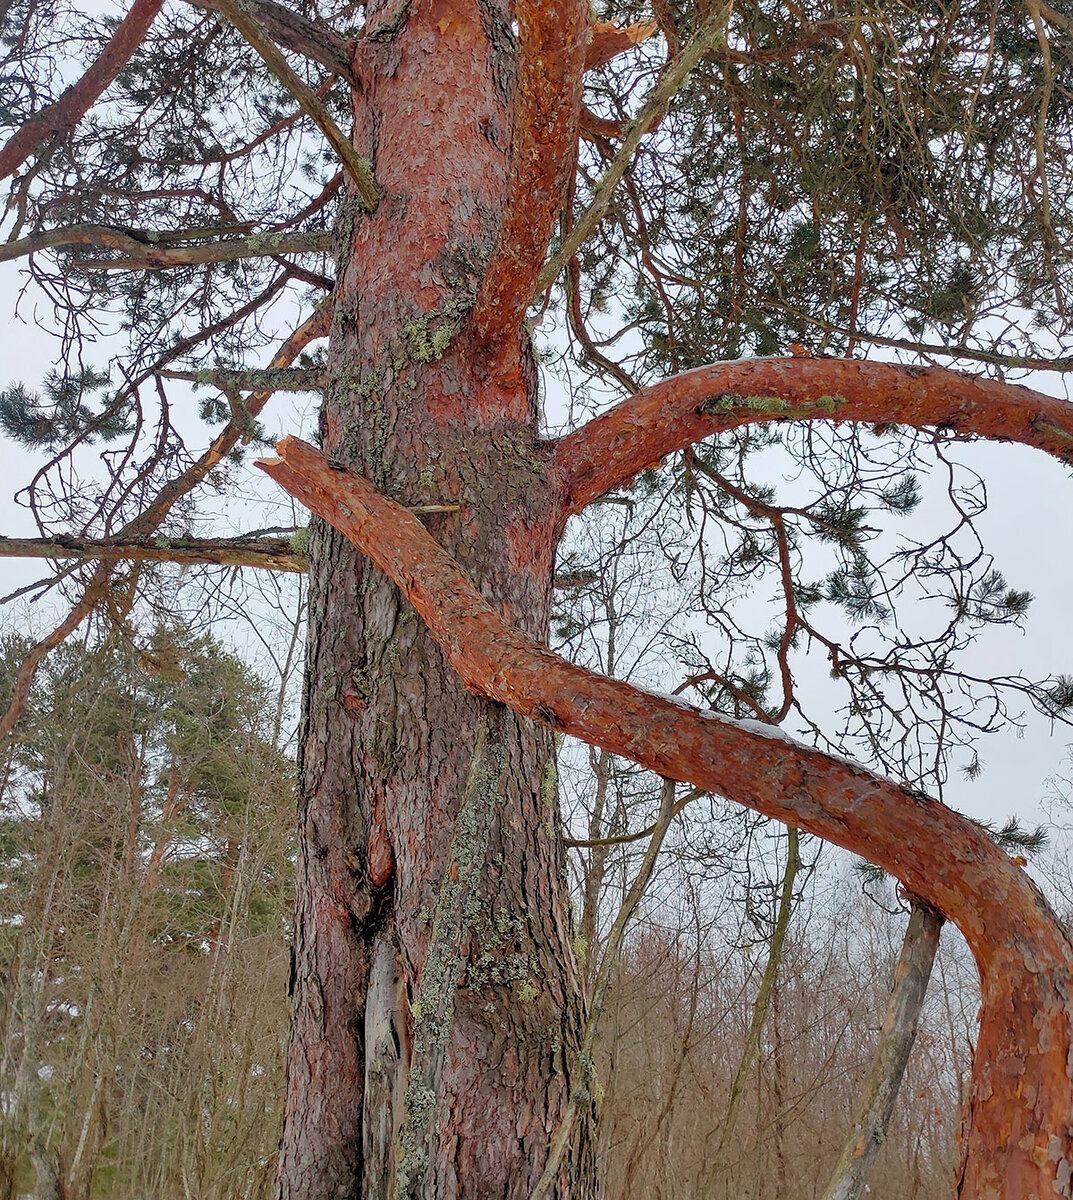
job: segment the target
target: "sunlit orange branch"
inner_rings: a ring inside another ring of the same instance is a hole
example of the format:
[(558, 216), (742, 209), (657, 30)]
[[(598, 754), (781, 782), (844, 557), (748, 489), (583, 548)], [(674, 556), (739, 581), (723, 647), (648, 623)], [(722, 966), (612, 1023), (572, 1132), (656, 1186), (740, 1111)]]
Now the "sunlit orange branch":
[(660, 28), (655, 20), (647, 20), (624, 27), (620, 27), (608, 22), (597, 21), (592, 23), (592, 38), (587, 48), (585, 58), (585, 70), (588, 71), (601, 66), (655, 34)]
[(469, 688), (534, 720), (639, 763), (659, 774), (729, 798), (858, 853), (902, 879), (908, 888), (958, 924), (972, 949), (981, 973), (983, 1008), (973, 1075), (974, 1099), (966, 1135), (966, 1164), (959, 1195), (1027, 1200), (1044, 1178), (1062, 1195), (1073, 1153), (1069, 1118), (1073, 1094), (1065, 1063), (1073, 1051), (1073, 946), (1030, 879), (979, 828), (944, 805), (875, 774), (859, 764), (814, 750), (758, 723), (733, 722), (573, 665), (506, 623), (420, 522), (361, 478), (335, 468), (314, 447), (290, 437), (276, 445), (280, 457), (257, 464), (295, 497), (345, 535), (401, 588)]
[(546, 251), (554, 217), (573, 167), (581, 102), (589, 8), (587, 0), (520, 0), (515, 9), (519, 30), (519, 72), (515, 95), (510, 177), (496, 244), (486, 270), (472, 316), (474, 332), (481, 343), (492, 343), (517, 327), (528, 303)]
[(670, 454), (722, 431), (742, 425), (783, 420), (816, 420), (934, 428), (960, 435), (1024, 443), (1073, 464), (1073, 404), (1019, 386), (964, 375), (948, 369), (907, 367), (869, 361), (794, 357), (723, 362), (683, 373), (643, 390), (559, 441), (551, 468), (562, 490), (565, 515), (578, 513), (594, 500)]
[(74, 128), (92, 105), (116, 78), (143, 40), (151, 24), (163, 6), (163, 0), (135, 0), (98, 57), (77, 82), (65, 90), (59, 98), (26, 121), (0, 151), (0, 179), (6, 178), (18, 169), (40, 144), (56, 134), (67, 132)]

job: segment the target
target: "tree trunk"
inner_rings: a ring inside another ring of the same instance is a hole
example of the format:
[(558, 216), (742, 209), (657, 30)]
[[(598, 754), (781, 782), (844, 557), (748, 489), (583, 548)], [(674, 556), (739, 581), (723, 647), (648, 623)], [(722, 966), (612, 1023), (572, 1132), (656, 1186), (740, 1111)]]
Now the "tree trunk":
[(858, 1200), (867, 1189), (873, 1163), (886, 1137), (889, 1123), (913, 1045), (943, 925), (943, 916), (915, 897), (911, 899), (911, 915), (895, 971), (894, 981), (870, 1071), (859, 1096), (851, 1129), (822, 1200)]
[[(466, 690), (423, 624), (393, 584), (332, 528), (316, 521), (311, 532), (309, 630), (300, 772), (298, 902), (294, 940), (294, 1014), (279, 1182), (280, 1197), (525, 1197), (542, 1174), (549, 1143), (570, 1091), (584, 1013), (568, 927), (551, 736), (532, 721)], [(482, 282), (507, 184), (514, 55), (508, 10), (487, 0), (479, 5), (415, 4), (393, 25), (394, 6), (369, 4), (366, 27), (385, 31), (364, 43), (355, 121), (358, 147), (372, 159), (384, 194), (374, 217), (344, 211), (339, 232), (339, 272), (320, 440), (328, 456), (406, 504), (458, 505), (458, 511), (428, 517), (428, 526), (505, 618), (545, 641), (549, 617), (555, 509), (537, 436), (535, 381), (526, 337), (515, 334), (491, 356), (460, 328)], [(586, 1196), (592, 1173), (585, 1138), (560, 1175), (563, 1195)]]

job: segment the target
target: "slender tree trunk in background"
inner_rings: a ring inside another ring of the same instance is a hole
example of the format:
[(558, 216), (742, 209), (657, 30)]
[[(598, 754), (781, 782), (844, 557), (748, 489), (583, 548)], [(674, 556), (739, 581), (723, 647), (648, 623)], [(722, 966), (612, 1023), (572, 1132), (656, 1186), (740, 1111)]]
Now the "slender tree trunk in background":
[(787, 1195), (786, 1134), (787, 1130), (786, 1112), (790, 1093), (786, 1043), (783, 1035), (782, 988), (780, 976), (776, 974), (771, 996), (772, 1070), (772, 1089), (773, 1111), (771, 1126), (773, 1134), (775, 1165), (774, 1175), (776, 1200), (783, 1200)]
[(885, 1138), (891, 1115), (913, 1044), (944, 921), (941, 915), (921, 900), (913, 897), (909, 922), (895, 971), (895, 977), (870, 1072), (863, 1086), (851, 1129), (822, 1200), (857, 1200), (867, 1189), (872, 1166)]
[[(298, 896), (294, 951), (294, 1014), (278, 1193), (289, 1200), (341, 1197), (526, 1197), (541, 1174), (553, 1133), (569, 1094), (584, 1012), (568, 923), (551, 735), (531, 721), (468, 691), (395, 585), (329, 526), (315, 521), (311, 536), (308, 650), (300, 765)], [(459, 328), (481, 285), (507, 187), (515, 58), (509, 6), (489, 0), (471, 6), (435, 1), (409, 6), (369, 4), (366, 28), (385, 31), (363, 43), (355, 118), (357, 147), (373, 160), (383, 195), (375, 215), (343, 216), (338, 235), (339, 272), (320, 442), (329, 456), (405, 504), (456, 504), (459, 511), (430, 517), (429, 527), (506, 619), (546, 641), (553, 569), (555, 508), (537, 428), (535, 382), (527, 336), (513, 333), (491, 354)], [(592, 1180), (590, 1142), (585, 1135), (561, 1171), (562, 1195), (585, 1196)]]

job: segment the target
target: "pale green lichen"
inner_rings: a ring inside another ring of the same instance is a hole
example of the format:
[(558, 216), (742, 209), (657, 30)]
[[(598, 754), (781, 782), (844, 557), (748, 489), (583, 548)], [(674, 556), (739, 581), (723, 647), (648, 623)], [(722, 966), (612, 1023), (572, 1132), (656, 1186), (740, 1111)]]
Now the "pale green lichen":
[(277, 249), (281, 246), (283, 239), (283, 233), (258, 232), (249, 235), (246, 240), (250, 250), (256, 251)]
[(453, 328), (446, 322), (442, 322), (432, 331), (431, 326), (431, 317), (425, 317), (409, 322), (401, 331), (413, 360), (423, 363), (438, 361), (443, 355), (450, 344), (453, 336)]
[(520, 985), (517, 991), (517, 998), (521, 1004), (526, 1005), (533, 1003), (539, 995), (539, 990), (529, 978)]
[(697, 411), (702, 415), (718, 415), (744, 411), (786, 419), (792, 419), (814, 416), (817, 410), (832, 416), (838, 407), (845, 403), (845, 397), (835, 394), (823, 395), (814, 400), (792, 404), (782, 397), (767, 395), (742, 395), (734, 393), (722, 393), (703, 402)]
[(573, 937), (572, 942), (574, 952), (579, 966), (584, 967), (587, 959), (588, 951), (587, 943), (584, 937), (579, 933)]
[(288, 543), (292, 551), (298, 554), (308, 554), (309, 546), (309, 527), (304, 527), (294, 531), (288, 540)]
[(454, 1014), (455, 998), (464, 962), (462, 950), (480, 903), (476, 888), (486, 860), (493, 813), (499, 799), (498, 776), (495, 752), (487, 753), (487, 717), (478, 724), (470, 767), (451, 841), (450, 854), (437, 899), (417, 996), (411, 1006), (414, 1034), (410, 1074), (403, 1104), (403, 1118), (398, 1137), (395, 1195), (401, 1197), (420, 1182), (437, 1137), (435, 1114), (437, 1098), (436, 1086)]

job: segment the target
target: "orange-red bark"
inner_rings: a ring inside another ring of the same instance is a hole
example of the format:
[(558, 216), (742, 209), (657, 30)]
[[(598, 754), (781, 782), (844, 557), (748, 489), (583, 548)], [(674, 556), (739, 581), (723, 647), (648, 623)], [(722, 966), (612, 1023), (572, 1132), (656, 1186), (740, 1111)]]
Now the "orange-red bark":
[(71, 130), (118, 75), (142, 41), (152, 22), (163, 6), (163, 0), (134, 0), (133, 4), (98, 57), (78, 81), (65, 90), (59, 98), (26, 121), (0, 151), (0, 180), (17, 170), (36, 147), (53, 135)]
[(855, 764), (754, 728), (746, 728), (571, 664), (504, 622), (414, 516), (375, 491), (365, 480), (334, 469), (315, 448), (290, 437), (277, 445), (282, 458), (259, 464), (294, 496), (338, 529), (394, 579), (429, 627), (453, 666), (470, 688), (538, 721), (639, 762), (666, 777), (693, 783), (832, 841), (881, 865), (959, 926), (973, 950), (981, 975), (983, 1000), (960, 1196), (1016, 1199), (1071, 1195), (1073, 1091), (1069, 1067), (1073, 1054), (1073, 947), (1031, 880), (978, 827), (934, 800), (924, 798)]
[(656, 21), (646, 20), (623, 28), (609, 22), (596, 21), (592, 25), (592, 36), (585, 55), (585, 71), (591, 70), (608, 62), (612, 59), (655, 34), (659, 27)]
[(486, 269), (471, 319), (478, 342), (489, 344), (506, 335), (516, 336), (544, 258), (554, 218), (573, 167), (580, 109), (589, 11), (587, 0), (523, 0), (515, 8), (519, 29), (518, 78), (515, 89), (509, 176), (496, 245)]
[[(565, 515), (579, 513), (592, 501), (668, 455), (719, 432), (742, 425), (775, 420), (816, 420), (945, 429), (957, 434), (1027, 444), (1073, 464), (1073, 404), (1019, 386), (974, 377), (943, 368), (905, 367), (871, 361), (796, 357), (779, 357), (718, 363), (679, 374), (637, 393), (558, 442), (551, 472), (562, 490)], [(786, 402), (783, 411), (763, 404), (773, 399)]]

